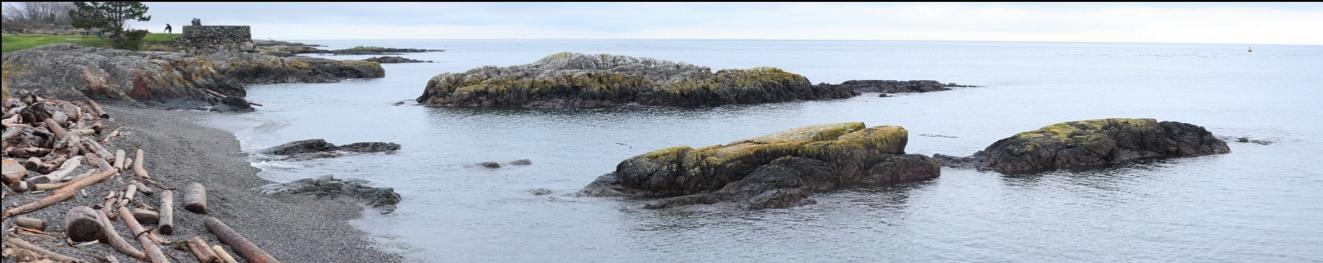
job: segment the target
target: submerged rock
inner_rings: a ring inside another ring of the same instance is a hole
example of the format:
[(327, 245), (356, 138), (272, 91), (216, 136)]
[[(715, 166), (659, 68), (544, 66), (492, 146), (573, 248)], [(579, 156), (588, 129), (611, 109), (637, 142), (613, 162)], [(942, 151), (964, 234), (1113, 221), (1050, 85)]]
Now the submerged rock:
[(433, 49), (423, 49), (401, 48), (392, 48), (372, 46), (356, 46), (352, 48), (326, 51), (316, 53), (328, 53), (336, 55), (382, 55), (406, 53), (437, 52), (441, 52), (445, 50)]
[(1218, 139), (1202, 127), (1186, 123), (1165, 121), (1159, 122), (1153, 119), (1100, 119), (1060, 123), (1046, 126), (1038, 130), (1023, 132), (996, 142), (974, 155), (979, 170), (991, 170), (1006, 174), (1034, 173), (1058, 169), (1070, 169), (1093, 168), (1142, 160), (1197, 156), (1228, 153), (1230, 149), (1224, 141)]
[(227, 111), (246, 111), (252, 109), (243, 98), (246, 94), (244, 84), (257, 84), (307, 82), (337, 82), (347, 78), (380, 78), (385, 73), (378, 63), (359, 61), (345, 61), (300, 57), (283, 57), (243, 52), (222, 52), (205, 55), (191, 55), (175, 52), (132, 51), (84, 47), (65, 43), (45, 45), (4, 55), (4, 65), (10, 89), (43, 90), (45, 95), (68, 100), (76, 100), (88, 97), (104, 100), (131, 101), (187, 108), (215, 107)]
[(975, 87), (967, 85), (961, 85), (953, 83), (943, 83), (933, 80), (910, 80), (906, 81), (892, 80), (851, 80), (836, 84), (818, 84), (825, 86), (837, 86), (847, 88), (859, 93), (872, 92), (879, 92), (885, 95), (888, 93), (917, 93), (950, 90), (951, 87)]
[(599, 196), (663, 197), (648, 204), (644, 208), (664, 208), (695, 204), (710, 204), (729, 201), (737, 201), (752, 209), (787, 207), (807, 203), (807, 193), (851, 187), (888, 185), (937, 177), (941, 171), (937, 162), (925, 156), (903, 153), (909, 135), (902, 126), (885, 126), (866, 128), (863, 123), (855, 122), (809, 126), (730, 143), (697, 148), (680, 146), (662, 149), (627, 159), (618, 164), (616, 170), (600, 177), (581, 191), (580, 195)]
[(428, 61), (406, 58), (398, 56), (382, 56), (378, 57), (374, 57), (363, 60), (385, 64), (392, 63), (430, 63), (433, 61)]
[(285, 183), (279, 183), (262, 186), (259, 190), (262, 194), (275, 195), (287, 194), (294, 195), (310, 195), (322, 198), (333, 198), (344, 196), (358, 199), (370, 206), (381, 209), (382, 214), (392, 213), (402, 197), (391, 188), (385, 187), (369, 187), (367, 181), (358, 179), (342, 180), (336, 179), (331, 176), (322, 176), (315, 178), (307, 178)]
[(424, 93), (415, 100), (425, 105), (459, 107), (568, 108), (610, 107), (627, 104), (690, 107), (729, 104), (848, 98), (858, 94), (847, 88), (812, 85), (805, 77), (775, 68), (730, 69), (713, 72), (709, 68), (682, 63), (645, 58), (602, 54), (595, 55), (564, 52), (551, 55), (530, 64), (502, 67), (487, 66), (460, 73), (445, 73), (437, 75), (429, 81)]
[(325, 158), (331, 158), (343, 156), (341, 152), (360, 153), (387, 152), (392, 152), (400, 149), (400, 145), (395, 143), (381, 142), (360, 142), (337, 146), (322, 139), (310, 139), (291, 142), (280, 145), (263, 150), (262, 153), (272, 155), (283, 155), (287, 157), (283, 160), (293, 160), (298, 161)]

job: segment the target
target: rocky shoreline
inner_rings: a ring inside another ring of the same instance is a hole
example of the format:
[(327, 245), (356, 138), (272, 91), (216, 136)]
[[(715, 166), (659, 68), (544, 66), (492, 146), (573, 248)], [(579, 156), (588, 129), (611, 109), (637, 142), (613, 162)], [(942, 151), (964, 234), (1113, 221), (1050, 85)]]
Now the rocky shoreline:
[[(186, 191), (183, 186), (190, 183), (206, 185), (207, 215), (198, 214), (176, 206), (173, 219), (174, 231), (169, 235), (155, 234), (169, 241), (180, 240), (196, 235), (208, 243), (228, 248), (202, 225), (207, 217), (215, 217), (276, 258), (289, 262), (399, 262), (401, 257), (377, 250), (364, 233), (352, 227), (347, 221), (359, 217), (363, 207), (352, 197), (328, 199), (301, 195), (265, 195), (258, 192), (261, 187), (273, 183), (256, 176), (258, 169), (252, 167), (233, 136), (221, 130), (201, 126), (197, 123), (204, 117), (201, 113), (182, 111), (167, 111), (108, 101), (102, 106), (107, 119), (100, 121), (102, 136), (108, 149), (141, 149), (147, 153), (146, 161), (139, 160), (154, 182), (145, 184), (160, 191), (156, 184), (177, 187), (181, 196)], [(107, 193), (125, 188), (132, 180), (133, 172), (82, 188), (88, 195), (76, 195), (71, 199), (21, 215), (46, 221), (49, 236), (26, 234), (19, 234), (25, 241), (57, 253), (89, 261), (99, 261), (90, 255), (114, 255), (122, 262), (133, 261), (104, 244), (85, 246), (66, 246), (63, 242), (66, 212), (77, 206), (99, 206)], [(22, 204), (27, 204), (45, 195), (12, 193), (7, 187), (2, 206), (8, 211)], [(188, 251), (165, 247), (161, 249), (167, 257), (179, 259), (193, 258)], [(133, 243), (138, 242), (123, 224), (115, 227), (121, 236)], [(158, 206), (157, 197), (145, 193), (138, 193), (142, 203)], [(4, 220), (3, 229), (12, 229), (14, 220)], [(7, 132), (14, 126), (6, 123)]]

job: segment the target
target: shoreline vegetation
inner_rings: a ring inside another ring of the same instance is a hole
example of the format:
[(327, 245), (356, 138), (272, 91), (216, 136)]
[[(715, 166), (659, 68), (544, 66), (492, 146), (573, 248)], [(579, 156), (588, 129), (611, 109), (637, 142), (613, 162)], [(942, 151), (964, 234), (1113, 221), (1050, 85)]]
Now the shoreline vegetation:
[[(67, 35), (31, 34), (4, 34), (0, 36), (0, 43), (3, 43), (3, 48), (0, 48), (0, 52), (9, 53), (29, 49), (48, 44), (61, 43), (67, 43), (85, 47), (110, 48), (112, 44), (110, 38), (98, 38), (97, 36)], [(147, 51), (177, 51), (178, 49), (168, 43), (173, 41), (181, 35), (179, 34), (149, 33), (143, 39), (142, 50)]]

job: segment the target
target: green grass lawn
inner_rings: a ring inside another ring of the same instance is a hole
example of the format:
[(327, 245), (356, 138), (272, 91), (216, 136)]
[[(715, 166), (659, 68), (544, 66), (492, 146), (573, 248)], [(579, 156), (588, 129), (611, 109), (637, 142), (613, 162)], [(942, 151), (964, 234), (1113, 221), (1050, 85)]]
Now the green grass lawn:
[[(0, 52), (7, 53), (31, 48), (47, 44), (56, 43), (71, 43), (88, 47), (97, 47), (110, 48), (110, 39), (100, 39), (95, 36), (67, 35), (51, 35), (21, 34), (17, 35), (5, 34), (0, 37)], [(144, 37), (143, 49), (151, 49), (159, 43), (169, 41), (179, 36), (179, 34), (150, 33)]]

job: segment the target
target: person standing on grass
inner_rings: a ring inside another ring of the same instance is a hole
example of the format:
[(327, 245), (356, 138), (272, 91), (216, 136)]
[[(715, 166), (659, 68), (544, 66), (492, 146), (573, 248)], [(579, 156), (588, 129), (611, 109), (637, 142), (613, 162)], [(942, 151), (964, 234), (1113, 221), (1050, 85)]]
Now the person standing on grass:
[(170, 24), (167, 24), (165, 28), (166, 33), (172, 33), (172, 28)]

